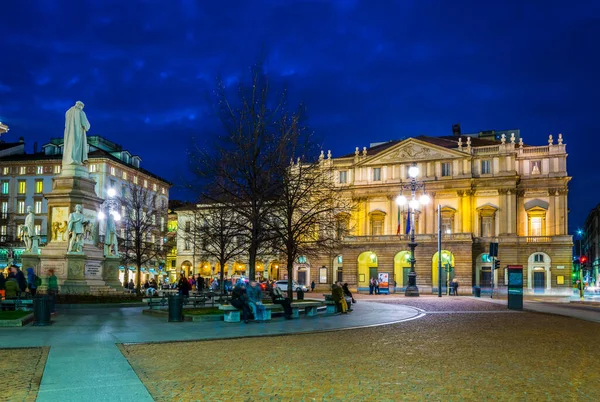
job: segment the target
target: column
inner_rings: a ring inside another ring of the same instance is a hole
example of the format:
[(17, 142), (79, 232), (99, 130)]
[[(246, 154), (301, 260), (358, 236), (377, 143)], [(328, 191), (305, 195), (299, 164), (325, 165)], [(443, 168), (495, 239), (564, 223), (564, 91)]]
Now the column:
[(546, 232), (545, 232), (547, 236), (554, 236), (558, 231), (556, 216), (556, 214), (555, 191), (554, 189), (549, 189), (549, 205), (546, 222)]
[(395, 235), (397, 230), (397, 214), (393, 213), (396, 212), (394, 207), (395, 205), (395, 200), (393, 195), (389, 196), (387, 196), (388, 202), (388, 220), (387, 218), (389, 230), (388, 233), (384, 233), (384, 234)]
[(526, 213), (524, 209), (524, 190), (519, 190), (516, 195), (517, 199), (517, 204), (515, 213), (517, 221), (516, 231), (518, 236), (527, 236), (526, 227), (526, 223), (527, 217)]
[(363, 227), (363, 235), (369, 235), (371, 234), (369, 230), (369, 202), (368, 198), (364, 198), (363, 201), (363, 209), (364, 207), (363, 214), (363, 220), (364, 218)]
[(468, 190), (463, 192), (461, 203), (461, 213), (460, 217), (462, 222), (462, 233), (472, 233), (472, 221), (471, 200), (473, 192), (470, 190)]
[(508, 229), (507, 228), (508, 224), (508, 220), (510, 219), (507, 200), (507, 191), (509, 190), (503, 189), (498, 189), (499, 198), (498, 196), (499, 203), (498, 207), (499, 209), (498, 213), (499, 225), (499, 231), (498, 235), (508, 233)]
[(563, 189), (559, 190), (561, 202), (561, 212), (560, 219), (561, 221), (559, 226), (562, 230), (562, 234), (568, 234), (568, 198), (567, 200), (568, 188)]

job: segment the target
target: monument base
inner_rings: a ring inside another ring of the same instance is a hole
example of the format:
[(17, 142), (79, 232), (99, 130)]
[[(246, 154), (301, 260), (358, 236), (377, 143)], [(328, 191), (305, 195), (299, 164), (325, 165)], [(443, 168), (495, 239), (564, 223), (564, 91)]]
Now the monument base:
[(123, 291), (124, 288), (119, 279), (119, 275), (120, 257), (106, 257), (104, 261), (102, 277), (106, 285), (116, 290)]

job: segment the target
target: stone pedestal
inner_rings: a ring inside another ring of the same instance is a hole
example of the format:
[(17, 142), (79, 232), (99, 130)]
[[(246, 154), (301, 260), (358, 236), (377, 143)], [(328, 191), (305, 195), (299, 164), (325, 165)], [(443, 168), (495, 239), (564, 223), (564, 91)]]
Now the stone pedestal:
[(123, 287), (119, 279), (119, 275), (120, 257), (111, 256), (105, 258), (103, 267), (102, 278), (107, 285), (117, 290), (122, 291)]
[(65, 255), (66, 277), (63, 282), (61, 288), (61, 293), (76, 293), (80, 294), (85, 293), (89, 293), (89, 287), (87, 282), (85, 279), (85, 272), (86, 256), (81, 253), (69, 253)]
[[(106, 290), (103, 252), (98, 243), (98, 234), (97, 215), (103, 200), (95, 194), (95, 182), (89, 178), (89, 174), (84, 166), (66, 166), (60, 176), (53, 178), (53, 190), (44, 196), (48, 201), (48, 225), (47, 230), (49, 242), (41, 251), (40, 257), (40, 277), (47, 277), (49, 269), (53, 269), (58, 279), (61, 293), (97, 293)], [(82, 205), (85, 218), (90, 223), (84, 237), (83, 251), (79, 253), (68, 253), (68, 235), (67, 224), (70, 213), (74, 211), (76, 205)], [(118, 272), (116, 276), (118, 282)]]

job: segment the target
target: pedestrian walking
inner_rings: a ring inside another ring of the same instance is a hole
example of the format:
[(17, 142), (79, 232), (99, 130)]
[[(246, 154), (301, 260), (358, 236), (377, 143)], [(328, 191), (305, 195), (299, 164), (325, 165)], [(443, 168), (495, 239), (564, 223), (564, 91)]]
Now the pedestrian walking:
[(315, 292), (314, 291), (316, 285), (314, 281), (314, 280), (312, 281), (310, 287), (311, 285), (311, 292)]
[(380, 294), (379, 284), (379, 280), (377, 279), (375, 279), (374, 282), (375, 290), (375, 294)]
[(185, 276), (184, 274), (181, 274), (178, 284), (178, 294), (182, 296), (187, 297), (189, 296), (190, 284), (188, 280)]
[(459, 284), (457, 279), (455, 278), (454, 278), (451, 283), (451, 287), (452, 293), (454, 296), (458, 296), (458, 290)]
[(41, 280), (35, 273), (33, 268), (29, 267), (28, 269), (27, 267), (27, 287), (33, 298), (36, 295), (37, 289), (41, 284)]
[(5, 285), (6, 279), (3, 272), (0, 272), (0, 300), (4, 298), (5, 296)]
[(375, 279), (373, 278), (371, 278), (369, 284), (369, 294), (372, 295), (374, 291), (375, 287)]
[(51, 308), (51, 313), (55, 313), (56, 298), (59, 290), (58, 287), (58, 281), (53, 269), (48, 269), (47, 288), (47, 294), (49, 295)]

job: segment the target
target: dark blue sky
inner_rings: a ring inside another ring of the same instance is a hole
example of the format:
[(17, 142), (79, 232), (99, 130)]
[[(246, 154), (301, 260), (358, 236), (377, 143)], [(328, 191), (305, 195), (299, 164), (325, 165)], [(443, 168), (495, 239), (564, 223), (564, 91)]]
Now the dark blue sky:
[[(270, 80), (288, 84), (294, 101), (301, 100), (307, 105), (310, 125), (324, 140), (324, 144), (336, 157), (373, 142), (420, 134), (449, 135), (453, 123), (461, 122), (464, 133), (490, 129), (520, 128), (525, 143), (545, 145), (549, 134), (563, 133), (569, 155), (571, 228), (581, 225), (589, 210), (600, 201), (600, 179), (596, 154), (600, 147), (599, 106), (600, 81), (599, 77), (600, 0), (547, 1), (470, 1), (434, 0), (393, 1), (375, 0), (303, 1), (281, 0), (243, 1), (3, 0), (0, 24), (0, 119), (11, 126), (6, 142), (24, 137), (29, 145), (63, 135), (64, 113), (77, 99), (85, 102), (92, 135), (103, 135), (142, 156), (144, 166), (180, 186), (187, 172), (185, 156), (192, 135), (201, 138), (212, 135), (217, 122), (208, 100), (218, 74), (231, 84), (248, 75), (249, 68), (264, 52)], [(176, 186), (171, 197), (185, 197), (185, 193)]]

